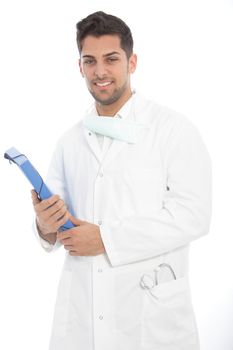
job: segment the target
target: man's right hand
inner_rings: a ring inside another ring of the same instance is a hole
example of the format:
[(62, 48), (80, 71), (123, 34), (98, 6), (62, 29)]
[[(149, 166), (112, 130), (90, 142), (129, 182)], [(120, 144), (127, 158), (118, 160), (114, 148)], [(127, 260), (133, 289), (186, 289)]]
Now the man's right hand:
[(71, 217), (64, 202), (58, 195), (54, 195), (49, 198), (45, 200), (40, 200), (35, 190), (32, 190), (31, 192), (33, 204), (37, 219), (37, 225), (40, 236), (44, 239), (48, 241), (53, 244), (56, 242), (56, 235), (59, 228), (66, 223), (66, 221)]

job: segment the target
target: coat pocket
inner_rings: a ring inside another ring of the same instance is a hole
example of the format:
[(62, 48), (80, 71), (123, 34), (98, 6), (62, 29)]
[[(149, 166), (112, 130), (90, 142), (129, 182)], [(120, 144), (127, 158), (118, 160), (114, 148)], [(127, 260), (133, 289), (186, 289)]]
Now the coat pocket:
[(188, 283), (186, 278), (179, 278), (179, 279), (160, 284), (149, 290), (145, 290), (143, 315), (142, 324), (142, 350), (153, 350), (157, 348), (160, 350), (197, 350), (199, 349), (196, 325), (192, 307)]
[(63, 270), (59, 283), (58, 288), (55, 307), (52, 332), (52, 337), (58, 338), (62, 338), (66, 335), (67, 327), (67, 323), (69, 307), (70, 296), (72, 277), (72, 271)]

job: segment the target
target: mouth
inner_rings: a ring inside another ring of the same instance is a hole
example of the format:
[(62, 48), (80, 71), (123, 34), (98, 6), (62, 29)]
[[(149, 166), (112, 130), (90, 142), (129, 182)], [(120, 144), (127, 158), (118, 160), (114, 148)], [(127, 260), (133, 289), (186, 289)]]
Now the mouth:
[(113, 82), (111, 81), (105, 81), (101, 82), (94, 82), (94, 85), (98, 87), (98, 88), (102, 90), (103, 89), (107, 89), (109, 85), (110, 86)]

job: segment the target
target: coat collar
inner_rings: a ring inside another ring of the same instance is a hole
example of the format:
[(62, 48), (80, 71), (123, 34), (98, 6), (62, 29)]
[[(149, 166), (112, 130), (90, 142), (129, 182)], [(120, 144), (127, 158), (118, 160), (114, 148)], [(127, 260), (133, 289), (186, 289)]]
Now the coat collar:
[[(100, 164), (105, 164), (109, 162), (116, 157), (121, 150), (128, 145), (128, 142), (118, 140), (114, 138), (108, 150), (104, 155), (101, 149), (97, 138), (96, 133), (89, 130), (83, 125), (83, 131), (88, 144), (92, 152)], [(115, 117), (121, 118), (130, 123), (135, 122), (136, 124), (136, 117), (135, 104), (138, 99), (137, 93), (134, 92), (132, 96), (124, 105), (116, 115)], [(86, 117), (94, 117), (98, 118), (99, 117), (94, 104), (89, 109), (86, 114), (84, 121)], [(142, 125), (142, 132), (140, 131), (140, 127), (138, 127), (140, 134), (144, 134), (143, 133), (147, 127), (146, 125)], [(109, 118), (111, 117), (106, 117)]]

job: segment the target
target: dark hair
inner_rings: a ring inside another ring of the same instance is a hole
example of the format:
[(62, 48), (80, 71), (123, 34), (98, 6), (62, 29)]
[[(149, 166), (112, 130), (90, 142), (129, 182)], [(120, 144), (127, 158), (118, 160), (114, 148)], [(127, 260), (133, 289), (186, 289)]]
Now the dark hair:
[(108, 34), (113, 35), (118, 35), (120, 39), (120, 43), (121, 47), (125, 52), (128, 59), (130, 57), (133, 51), (133, 40), (131, 31), (124, 21), (117, 17), (100, 11), (94, 13), (93, 13), (88, 16), (80, 21), (76, 24), (77, 34), (76, 38), (79, 51), (81, 54), (82, 48), (82, 43), (86, 36), (90, 35), (97, 37)]

